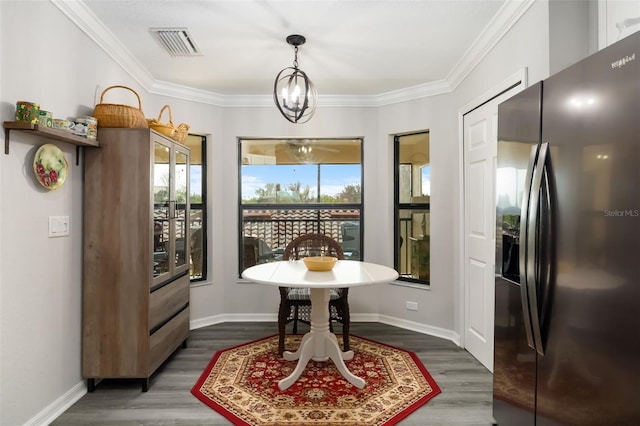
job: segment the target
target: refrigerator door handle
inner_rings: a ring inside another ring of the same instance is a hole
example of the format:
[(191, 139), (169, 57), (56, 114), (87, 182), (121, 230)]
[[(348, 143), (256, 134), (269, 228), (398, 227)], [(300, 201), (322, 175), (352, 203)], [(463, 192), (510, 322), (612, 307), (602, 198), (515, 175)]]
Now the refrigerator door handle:
[(519, 259), (520, 287), (521, 303), (523, 311), (524, 324), (528, 345), (535, 349), (529, 299), (529, 275), (528, 248), (529, 246), (528, 241), (532, 234), (536, 237), (534, 232), (529, 232), (528, 225), (528, 221), (531, 192), (531, 188), (533, 173), (538, 157), (539, 145), (537, 144), (531, 147), (530, 156), (525, 179), (523, 198), (521, 209), (520, 224), (520, 240), (522, 243), (520, 247)]
[[(541, 221), (540, 212), (542, 208), (540, 204), (543, 185), (543, 179), (546, 186), (548, 181), (545, 175), (546, 171), (545, 166), (549, 149), (549, 143), (542, 143), (540, 146), (535, 168), (533, 174), (528, 216), (528, 231), (526, 243), (527, 247), (527, 289), (528, 293), (529, 307), (534, 344), (533, 348), (541, 355), (544, 355), (544, 350), (541, 331), (540, 303), (541, 301), (538, 292), (543, 280), (547, 280), (542, 271), (542, 267), (547, 265), (540, 265), (541, 257), (538, 256), (538, 248), (542, 247), (543, 241), (538, 241), (538, 237), (541, 226)], [(544, 201), (549, 203), (549, 197)], [(543, 192), (548, 195), (548, 190)]]

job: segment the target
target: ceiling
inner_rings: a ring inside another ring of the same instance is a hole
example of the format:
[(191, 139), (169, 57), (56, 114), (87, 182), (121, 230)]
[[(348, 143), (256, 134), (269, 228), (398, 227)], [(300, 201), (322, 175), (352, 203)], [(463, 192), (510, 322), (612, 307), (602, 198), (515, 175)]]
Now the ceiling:
[[(523, 12), (530, 0), (179, 0), (91, 0), (75, 1), (51, 0), (151, 92), (176, 91), (197, 93), (202, 98), (223, 99), (233, 97), (270, 96), (276, 74), (282, 69), (293, 65), (294, 49), (284, 41), (289, 34), (302, 34), (308, 41), (299, 48), (298, 63), (315, 84), (320, 94), (320, 99), (346, 97), (377, 100), (412, 97), (447, 91), (455, 87)], [(152, 34), (150, 28), (185, 28), (200, 53), (194, 56), (172, 57)]]

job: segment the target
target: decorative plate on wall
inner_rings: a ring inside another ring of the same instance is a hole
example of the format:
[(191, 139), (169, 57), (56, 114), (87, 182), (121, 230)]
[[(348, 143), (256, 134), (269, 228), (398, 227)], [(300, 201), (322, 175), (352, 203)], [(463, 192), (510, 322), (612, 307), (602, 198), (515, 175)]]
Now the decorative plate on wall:
[(50, 144), (44, 144), (36, 152), (33, 163), (33, 167), (36, 178), (41, 185), (46, 188), (51, 190), (56, 189), (63, 185), (67, 175), (68, 169), (68, 163), (61, 150), (56, 145)]

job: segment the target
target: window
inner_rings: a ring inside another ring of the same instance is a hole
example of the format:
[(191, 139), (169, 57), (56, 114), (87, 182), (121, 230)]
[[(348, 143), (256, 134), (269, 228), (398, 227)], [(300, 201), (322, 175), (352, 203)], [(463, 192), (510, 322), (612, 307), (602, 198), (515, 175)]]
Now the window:
[(190, 168), (190, 205), (191, 209), (190, 226), (190, 276), (191, 282), (203, 281), (207, 278), (207, 274), (206, 207), (206, 136), (188, 135), (186, 139), (185, 144), (191, 149)]
[(422, 284), (429, 284), (430, 280), (430, 198), (431, 186), (429, 152), (429, 131), (396, 136), (394, 140), (394, 152), (395, 176), (394, 180), (395, 196), (395, 210), (394, 214), (395, 232), (394, 265), (400, 276), (398, 280)]
[(361, 138), (339, 139), (245, 139), (239, 139), (240, 186), (239, 203), (239, 272), (252, 265), (281, 259), (284, 249), (289, 242), (298, 236), (307, 233), (322, 233), (330, 235), (342, 245), (346, 258), (358, 260), (362, 258), (361, 226), (362, 222), (362, 142)]

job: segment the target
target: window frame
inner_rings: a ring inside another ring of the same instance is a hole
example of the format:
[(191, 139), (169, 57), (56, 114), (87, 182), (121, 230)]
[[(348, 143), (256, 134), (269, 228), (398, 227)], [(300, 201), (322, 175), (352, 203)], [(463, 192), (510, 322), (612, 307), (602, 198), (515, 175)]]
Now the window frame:
[[(401, 247), (400, 242), (401, 233), (400, 224), (400, 212), (405, 210), (426, 211), (430, 212), (430, 202), (404, 203), (400, 203), (400, 174), (401, 164), (408, 164), (406, 163), (400, 163), (400, 140), (402, 137), (423, 134), (430, 134), (428, 130), (409, 133), (394, 135), (393, 141), (394, 145), (393, 150), (394, 180), (394, 222), (393, 226), (394, 230), (394, 268), (399, 271), (401, 259), (400, 252)], [(429, 287), (431, 281), (412, 277), (400, 275), (397, 279), (397, 281)], [(413, 182), (414, 175), (411, 173), (411, 182)], [(403, 244), (410, 244), (406, 240)]]
[[(244, 212), (248, 210), (300, 210), (315, 211), (319, 212), (325, 210), (359, 210), (359, 216), (360, 235), (359, 248), (359, 259), (364, 258), (364, 186), (364, 137), (324, 138), (320, 137), (312, 139), (319, 141), (324, 140), (339, 140), (346, 139), (359, 140), (360, 146), (360, 203), (336, 203), (286, 204), (271, 203), (251, 204), (243, 204), (242, 197), (242, 168), (243, 164), (242, 145), (242, 141), (267, 141), (271, 140), (276, 141), (282, 140), (282, 138), (277, 138), (241, 137), (237, 137), (237, 144), (238, 186), (237, 194), (238, 212), (238, 229), (237, 233), (238, 237), (238, 277), (241, 278), (243, 269), (244, 227)], [(309, 138), (287, 138), (287, 140), (304, 140)], [(333, 164), (331, 163), (313, 163), (316, 164)]]
[(190, 214), (193, 214), (193, 210), (200, 210), (202, 221), (201, 227), (202, 231), (202, 264), (201, 277), (193, 278), (190, 270), (190, 282), (192, 285), (206, 281), (208, 279), (207, 260), (207, 246), (208, 248), (207, 239), (207, 185), (207, 163), (206, 159), (207, 147), (207, 140), (206, 136), (190, 134), (187, 137), (199, 137), (201, 145), (201, 186), (202, 190), (201, 199), (201, 203), (194, 203), (190, 199)]

